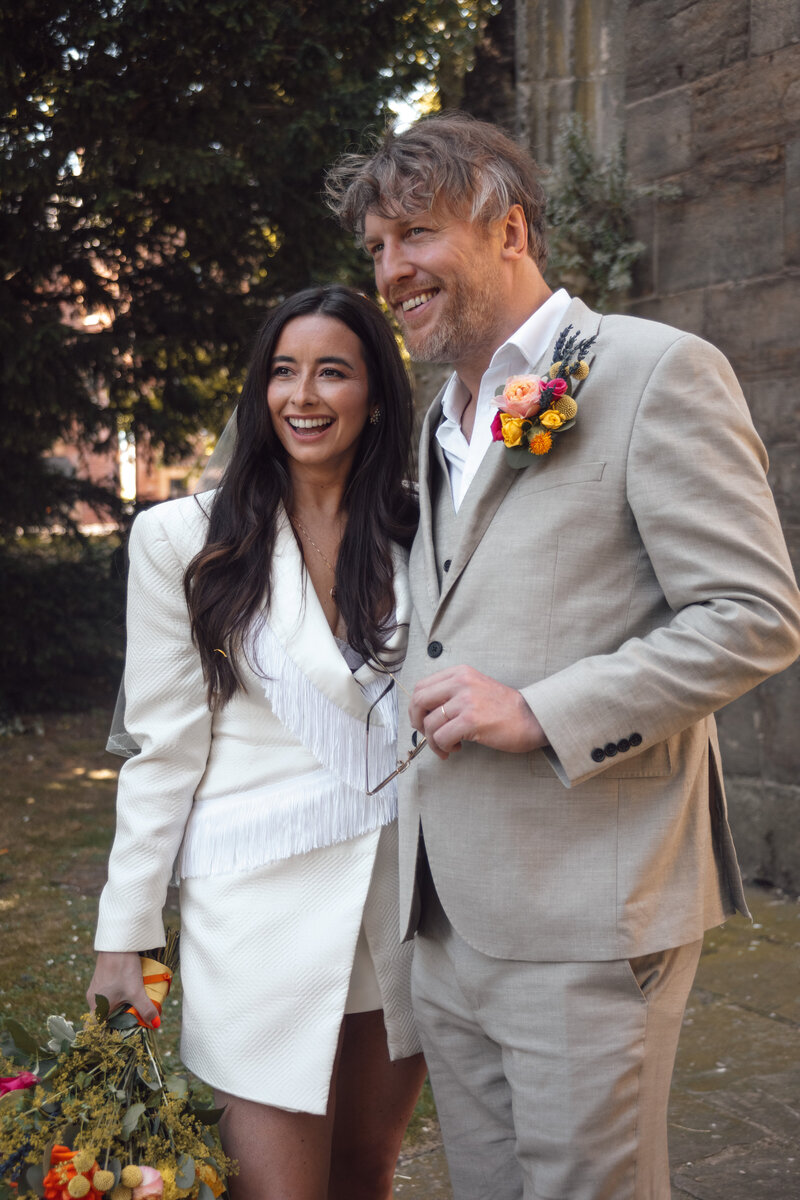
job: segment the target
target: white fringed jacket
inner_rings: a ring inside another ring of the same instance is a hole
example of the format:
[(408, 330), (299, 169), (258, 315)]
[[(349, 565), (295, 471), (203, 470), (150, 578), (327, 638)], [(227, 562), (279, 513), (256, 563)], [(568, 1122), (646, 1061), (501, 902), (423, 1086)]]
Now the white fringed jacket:
[[(191, 639), (183, 586), (185, 568), (204, 543), (213, 492), (163, 503), (137, 517), (131, 536), (126, 675), (126, 725), (142, 752), (125, 763), (120, 774), (116, 836), (109, 865), (109, 881), (101, 897), (96, 949), (130, 950), (163, 944), (162, 910), (171, 875), (200, 877), (246, 870), (376, 830), (396, 817), (396, 791), (392, 784), (370, 799), (364, 789), (365, 722), (369, 706), (387, 684), (367, 663), (352, 675), (335, 642), (313, 588), (306, 580), (301, 556), (285, 514), (280, 524), (273, 560), (273, 598), (268, 619), (255, 634), (251, 655), (260, 670), (242, 662), (245, 685), (221, 711), (210, 712), (199, 657)], [(397, 700), (394, 688), (374, 712), (370, 724), (370, 762), (377, 773), (394, 765)], [(396, 629), (386, 649), (403, 649), (408, 619), (409, 600), (404, 552), (395, 550)]]

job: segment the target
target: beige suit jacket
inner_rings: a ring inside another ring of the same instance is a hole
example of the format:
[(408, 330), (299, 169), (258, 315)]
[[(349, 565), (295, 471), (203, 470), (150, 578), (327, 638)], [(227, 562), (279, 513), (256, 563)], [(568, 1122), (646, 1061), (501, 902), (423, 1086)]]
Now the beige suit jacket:
[[(549, 737), (548, 750), (513, 756), (468, 743), (445, 762), (424, 750), (400, 780), (401, 925), (413, 933), (419, 912), (415, 881), (420, 828), (438, 893), (454, 927), (470, 944), (490, 955), (532, 960), (625, 958), (689, 942), (745, 904), (727, 817), (713, 712), (793, 661), (800, 647), (798, 594), (766, 476), (766, 457), (730, 366), (720, 353), (700, 339), (654, 322), (596, 315), (575, 299), (564, 319), (584, 336), (597, 333), (589, 378), (579, 387), (577, 424), (557, 441), (551, 454), (518, 471), (507, 466), (501, 444), (492, 444), (446, 534), (433, 528), (437, 489), (448, 484), (431, 437), (442, 412), (437, 398), (425, 421), (420, 450), (421, 523), (410, 561), (412, 616), (403, 682), (408, 689), (421, 677), (462, 662), (521, 691)], [(405, 706), (401, 705), (400, 749), (412, 738)], [(544, 375), (551, 361), (552, 345), (535, 370)]]

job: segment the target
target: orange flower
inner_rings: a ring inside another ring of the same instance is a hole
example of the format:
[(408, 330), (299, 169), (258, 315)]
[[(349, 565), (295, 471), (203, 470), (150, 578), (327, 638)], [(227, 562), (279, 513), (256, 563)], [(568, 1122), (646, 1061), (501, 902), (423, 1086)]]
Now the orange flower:
[(530, 452), (535, 455), (543, 455), (549, 452), (552, 447), (552, 436), (548, 430), (543, 430), (534, 433), (530, 440)]
[(512, 416), (522, 418), (530, 418), (537, 415), (541, 407), (540, 400), (542, 389), (542, 382), (540, 378), (535, 376), (516, 376), (509, 379), (506, 383), (501, 400), (501, 407)]

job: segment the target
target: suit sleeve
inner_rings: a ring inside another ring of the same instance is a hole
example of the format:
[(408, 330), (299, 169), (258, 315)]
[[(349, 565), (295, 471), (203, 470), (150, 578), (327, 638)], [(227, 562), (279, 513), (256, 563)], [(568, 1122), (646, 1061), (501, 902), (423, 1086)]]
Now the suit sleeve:
[(672, 615), (665, 624), (625, 641), (614, 653), (587, 657), (521, 691), (549, 738), (548, 758), (565, 786), (573, 786), (614, 764), (614, 758), (593, 762), (592, 751), (636, 732), (643, 741), (632, 753), (640, 753), (698, 721), (791, 663), (800, 649), (800, 612), (798, 593), (766, 474), (767, 458), (730, 365), (715, 348), (688, 334), (676, 341), (657, 362), (639, 403), (630, 436), (626, 478), (627, 498), (642, 545)]
[(141, 753), (124, 764), (119, 779), (116, 834), (110, 858), (108, 882), (102, 894), (95, 947), (99, 950), (139, 950), (164, 944), (162, 912), (170, 877), (197, 786), (205, 770), (211, 739), (211, 718), (199, 656), (192, 642), (183, 588), (184, 564), (171, 542), (157, 508), (140, 515), (133, 525), (130, 543), (125, 684), (127, 728), (141, 746)]

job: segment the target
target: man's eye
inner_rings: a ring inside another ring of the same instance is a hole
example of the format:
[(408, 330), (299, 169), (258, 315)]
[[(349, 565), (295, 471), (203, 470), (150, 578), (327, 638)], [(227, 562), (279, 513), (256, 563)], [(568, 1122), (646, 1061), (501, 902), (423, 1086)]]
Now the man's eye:
[(383, 243), (375, 243), (367, 248), (367, 253), (373, 258), (381, 251), (383, 247)]

